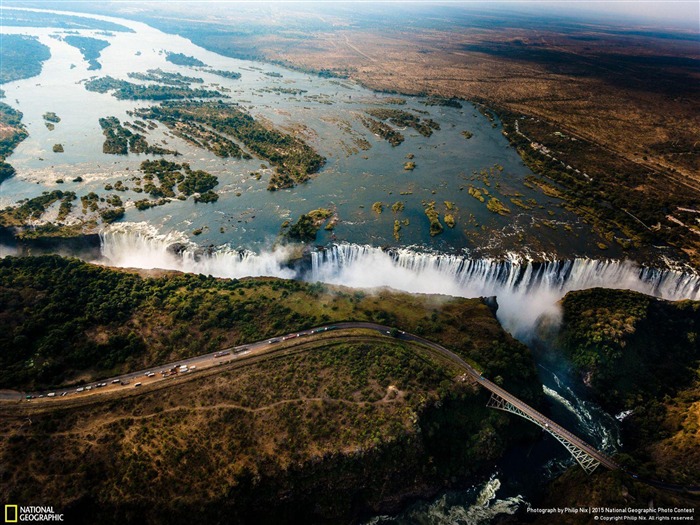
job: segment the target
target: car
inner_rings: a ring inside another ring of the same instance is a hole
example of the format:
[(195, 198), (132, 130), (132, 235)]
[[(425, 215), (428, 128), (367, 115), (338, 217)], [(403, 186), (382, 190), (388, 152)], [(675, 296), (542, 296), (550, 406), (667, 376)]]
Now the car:
[(144, 376), (148, 377), (151, 372), (146, 372), (145, 371)]
[(26, 395), (25, 398), (29, 400), (29, 399), (33, 399), (35, 397), (32, 395)]
[(151, 372), (147, 374), (147, 377), (154, 377), (155, 375), (155, 373)]
[(196, 366), (194, 365), (190, 367), (190, 370), (195, 370), (196, 368)]
[(86, 386), (85, 389), (87, 391), (91, 390), (93, 387), (91, 386)]
[(138, 382), (134, 384), (134, 387), (139, 387), (143, 384), (140, 382)]
[(65, 396), (69, 393), (67, 392), (63, 392), (62, 394), (61, 392), (61, 397)]
[(120, 383), (120, 380), (118, 379), (114, 379), (112, 382), (112, 384), (115, 384)]
[(77, 390), (75, 391), (79, 393), (84, 391), (86, 389), (83, 387), (81, 387), (77, 389)]

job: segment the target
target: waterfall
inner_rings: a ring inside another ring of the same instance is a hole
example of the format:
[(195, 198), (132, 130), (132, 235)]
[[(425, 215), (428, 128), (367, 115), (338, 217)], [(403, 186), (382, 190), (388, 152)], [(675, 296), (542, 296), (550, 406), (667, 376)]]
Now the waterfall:
[(422, 253), (407, 248), (387, 250), (369, 246), (339, 244), (311, 254), (311, 274), (309, 280), (340, 284), (355, 287), (371, 287), (386, 286), (414, 293), (434, 293), (466, 297), (497, 296), (499, 306), (498, 316), (504, 327), (517, 336), (526, 336), (542, 313), (558, 314), (556, 303), (569, 291), (600, 287), (633, 290), (670, 300), (700, 299), (700, 276), (694, 273), (677, 270), (642, 267), (631, 261), (581, 259), (534, 262), (512, 255), (505, 259), (473, 259), (453, 255)]
[(250, 276), (271, 276), (290, 279), (298, 276), (294, 270), (286, 266), (291, 256), (291, 250), (282, 248), (268, 253), (257, 254), (249, 250), (239, 250), (226, 247), (203, 249), (190, 241), (182, 233), (159, 234), (156, 229), (145, 223), (125, 223), (111, 227), (100, 234), (103, 263), (114, 266), (152, 269), (157, 268), (229, 278), (238, 278)]
[(498, 318), (513, 335), (525, 337), (542, 313), (557, 314), (556, 304), (568, 291), (599, 287), (633, 290), (671, 300), (700, 299), (700, 275), (669, 268), (665, 269), (643, 267), (631, 261), (599, 260), (580, 258), (569, 260), (531, 261), (515, 255), (502, 259), (473, 259), (463, 256), (427, 253), (405, 248), (386, 250), (366, 245), (338, 244), (311, 252), (305, 268), (290, 268), (290, 259), (300, 251), (291, 247), (281, 247), (258, 253), (224, 246), (204, 249), (191, 242), (181, 234), (161, 235), (150, 225), (124, 223), (101, 233), (102, 251), (105, 262), (113, 266), (170, 269), (230, 278), (249, 276), (270, 276), (318, 281), (360, 288), (387, 287), (414, 293), (442, 294), (465, 297), (497, 296), (499, 305)]

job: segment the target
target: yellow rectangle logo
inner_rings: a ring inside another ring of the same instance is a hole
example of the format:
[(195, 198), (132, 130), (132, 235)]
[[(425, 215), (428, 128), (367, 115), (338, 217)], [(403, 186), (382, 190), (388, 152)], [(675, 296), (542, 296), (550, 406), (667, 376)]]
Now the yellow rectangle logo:
[(18, 505), (5, 505), (5, 523), (18, 523)]

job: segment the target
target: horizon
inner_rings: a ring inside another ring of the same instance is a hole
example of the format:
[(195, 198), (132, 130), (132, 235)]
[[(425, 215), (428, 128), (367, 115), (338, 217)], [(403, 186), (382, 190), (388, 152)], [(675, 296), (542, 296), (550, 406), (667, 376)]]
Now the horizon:
[(333, 5), (354, 6), (361, 4), (376, 6), (383, 5), (405, 5), (473, 8), (485, 12), (513, 12), (536, 14), (546, 8), (545, 16), (550, 19), (551, 15), (577, 19), (582, 22), (590, 21), (605, 22), (617, 25), (632, 22), (650, 24), (661, 24), (664, 28), (691, 29), (697, 32), (700, 39), (700, 3), (693, 0), (672, 0), (666, 1), (628, 0), (605, 1), (595, 0), (496, 0), (488, 2), (481, 0), (358, 0), (351, 2), (344, 0), (231, 0), (112, 0), (105, 2), (98, 2), (94, 0), (11, 0), (3, 3), (2, 7), (18, 7), (56, 9), (60, 6), (66, 9), (74, 9), (79, 6), (96, 5), (103, 9), (109, 9), (110, 5), (136, 4), (145, 9), (168, 9), (175, 6), (209, 4), (218, 6), (242, 4), (249, 6), (269, 6), (308, 7), (314, 5), (329, 7)]

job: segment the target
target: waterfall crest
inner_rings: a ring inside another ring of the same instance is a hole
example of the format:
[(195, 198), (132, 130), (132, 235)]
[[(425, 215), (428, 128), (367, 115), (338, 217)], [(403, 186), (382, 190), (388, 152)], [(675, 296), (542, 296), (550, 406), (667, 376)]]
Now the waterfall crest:
[(532, 261), (513, 255), (506, 259), (473, 259), (462, 256), (426, 253), (406, 248), (386, 250), (366, 245), (338, 244), (311, 252), (305, 263), (294, 269), (289, 264), (293, 249), (286, 246), (259, 253), (222, 247), (203, 249), (180, 234), (159, 235), (151, 226), (113, 228), (101, 234), (102, 253), (107, 264), (124, 267), (160, 268), (232, 278), (248, 276), (270, 276), (318, 281), (360, 288), (389, 287), (413, 293), (426, 293), (470, 297), (497, 296), (499, 305), (498, 316), (506, 329), (518, 337), (532, 329), (538, 318), (545, 313), (557, 315), (556, 302), (570, 291), (598, 287), (632, 290), (671, 300), (700, 299), (700, 276), (694, 273), (670, 269), (644, 267), (630, 261), (584, 259)]

